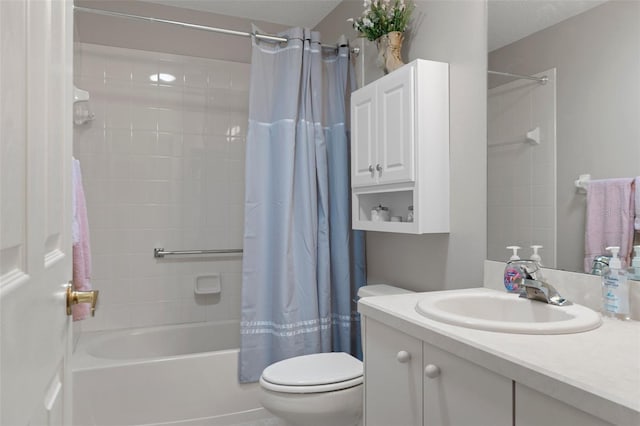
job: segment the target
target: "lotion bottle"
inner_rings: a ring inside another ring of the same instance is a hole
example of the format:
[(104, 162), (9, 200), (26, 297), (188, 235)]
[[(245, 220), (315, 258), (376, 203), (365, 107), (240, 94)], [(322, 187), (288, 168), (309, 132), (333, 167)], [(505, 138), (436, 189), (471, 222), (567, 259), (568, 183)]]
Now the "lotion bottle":
[(629, 278), (635, 280), (639, 280), (640, 282), (640, 245), (636, 245), (635, 247), (634, 245), (634, 253), (635, 253), (631, 263), (631, 267), (629, 270)]
[(619, 247), (607, 247), (606, 250), (611, 251), (612, 256), (608, 267), (605, 267), (602, 278), (603, 312), (605, 316), (613, 317), (624, 320), (630, 320), (629, 309), (629, 285), (627, 279), (627, 271), (622, 268), (621, 262), (618, 256), (619, 251)]

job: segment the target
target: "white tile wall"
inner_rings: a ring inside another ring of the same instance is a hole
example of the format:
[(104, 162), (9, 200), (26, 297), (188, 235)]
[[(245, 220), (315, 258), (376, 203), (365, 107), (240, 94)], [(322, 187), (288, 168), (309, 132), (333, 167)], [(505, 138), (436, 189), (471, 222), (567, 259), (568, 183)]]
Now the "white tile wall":
[[(91, 123), (75, 127), (74, 154), (81, 162), (89, 215), (93, 260), (93, 286), (100, 290), (100, 305), (95, 317), (82, 323), (83, 330), (98, 330), (240, 318), (241, 260), (236, 257), (201, 257), (153, 259), (153, 247), (163, 247), (170, 250), (190, 249), (241, 248), (243, 231), (244, 159), (248, 104), (249, 64), (189, 57), (78, 43), (75, 54), (75, 86), (91, 92), (90, 108), (96, 117)], [(218, 272), (222, 277), (221, 295), (194, 295), (195, 277)], [(149, 75), (170, 72), (177, 80), (167, 83), (150, 81)]]
[[(500, 261), (509, 259), (511, 252), (506, 250), (506, 246), (515, 245), (523, 247), (521, 258), (527, 258), (532, 254), (531, 245), (543, 245), (541, 252), (544, 266), (556, 267), (556, 88), (555, 68), (538, 74), (549, 76), (549, 81), (545, 86), (528, 80), (517, 80), (489, 90), (488, 99), (488, 181), (488, 195), (487, 254), (489, 259)], [(539, 146), (525, 143), (525, 133), (540, 126), (541, 142)]]

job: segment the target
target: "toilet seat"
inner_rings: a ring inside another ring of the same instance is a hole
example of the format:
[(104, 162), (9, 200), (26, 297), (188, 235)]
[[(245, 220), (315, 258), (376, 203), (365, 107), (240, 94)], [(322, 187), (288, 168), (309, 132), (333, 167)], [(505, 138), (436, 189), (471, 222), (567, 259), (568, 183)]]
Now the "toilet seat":
[(263, 388), (276, 392), (289, 393), (315, 393), (336, 391), (356, 386), (363, 382), (363, 366), (361, 361), (344, 352), (334, 352), (305, 355), (287, 359), (273, 364), (265, 368), (260, 379), (260, 383)]

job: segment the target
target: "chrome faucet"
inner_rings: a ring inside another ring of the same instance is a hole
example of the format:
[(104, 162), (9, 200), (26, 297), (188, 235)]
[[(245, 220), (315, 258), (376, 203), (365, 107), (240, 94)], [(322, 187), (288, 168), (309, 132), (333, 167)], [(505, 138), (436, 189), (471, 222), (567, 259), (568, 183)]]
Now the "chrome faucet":
[(610, 258), (610, 256), (602, 255), (600, 255), (595, 257), (593, 261), (592, 266), (591, 274), (594, 275), (602, 276), (604, 271), (604, 267), (608, 267)]
[(508, 265), (517, 270), (520, 276), (514, 279), (514, 283), (520, 288), (520, 297), (541, 301), (549, 304), (561, 306), (572, 304), (571, 302), (561, 296), (553, 286), (544, 280), (539, 264), (537, 262), (529, 260), (515, 260), (508, 262)]

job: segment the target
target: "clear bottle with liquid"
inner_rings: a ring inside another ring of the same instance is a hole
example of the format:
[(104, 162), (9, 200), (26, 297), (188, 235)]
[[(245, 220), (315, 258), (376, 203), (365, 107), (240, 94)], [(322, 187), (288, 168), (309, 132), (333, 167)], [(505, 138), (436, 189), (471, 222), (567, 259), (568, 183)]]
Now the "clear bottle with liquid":
[(609, 317), (613, 317), (624, 320), (630, 320), (629, 297), (629, 284), (626, 270), (622, 268), (621, 262), (618, 256), (619, 247), (607, 247), (606, 250), (611, 251), (612, 255), (609, 266), (604, 269), (602, 277), (602, 288), (603, 314)]
[(408, 206), (407, 220), (405, 221), (409, 222), (413, 222), (414, 220), (414, 209), (413, 205), (409, 205), (411, 206)]

